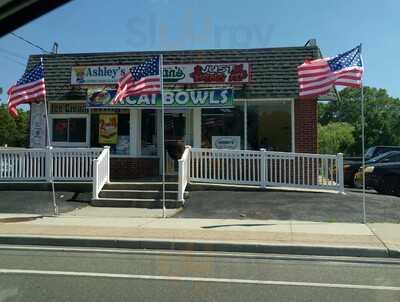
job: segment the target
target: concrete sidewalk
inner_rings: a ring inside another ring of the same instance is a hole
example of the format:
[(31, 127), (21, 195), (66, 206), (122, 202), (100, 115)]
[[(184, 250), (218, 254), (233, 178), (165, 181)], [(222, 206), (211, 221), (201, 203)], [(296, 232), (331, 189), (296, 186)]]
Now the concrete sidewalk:
[[(185, 247), (199, 249), (198, 243), (208, 247), (199, 247), (203, 250), (238, 251), (256, 252), (260, 251), (269, 252), (303, 254), (382, 257), (387, 256), (400, 257), (400, 224), (378, 224), (332, 223), (296, 221), (262, 220), (204, 219), (156, 218), (100, 217), (70, 216), (46, 217), (23, 215), (10, 215), (0, 215), (0, 243), (12, 243), (11, 238), (31, 238), (25, 244), (40, 244), (34, 241), (37, 236), (44, 238), (57, 238), (87, 240), (100, 240), (114, 242), (140, 242), (140, 248), (165, 249), (182, 249), (177, 245), (185, 243)], [(60, 241), (56, 245), (63, 245)], [(151, 243), (144, 246), (144, 242)], [(213, 250), (213, 246), (220, 246)]]

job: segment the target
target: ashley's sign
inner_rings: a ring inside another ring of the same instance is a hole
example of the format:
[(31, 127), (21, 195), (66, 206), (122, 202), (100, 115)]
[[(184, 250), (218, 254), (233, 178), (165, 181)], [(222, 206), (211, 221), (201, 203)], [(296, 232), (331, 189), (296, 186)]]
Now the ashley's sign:
[[(233, 90), (229, 88), (225, 89), (212, 89), (190, 90), (168, 90), (164, 91), (164, 103), (165, 107), (172, 108), (197, 107), (210, 108), (233, 107)], [(125, 107), (153, 108), (157, 108), (161, 107), (161, 94), (144, 95), (127, 98), (115, 105), (111, 102), (116, 92), (115, 90), (109, 90), (89, 89), (88, 92), (87, 106), (90, 107), (116, 108)]]
[(72, 67), (71, 74), (71, 84), (78, 85), (82, 85), (103, 84), (116, 84), (121, 77), (127, 72), (129, 71), (130, 66), (126, 65), (104, 65), (100, 66), (76, 66)]
[[(242, 83), (249, 82), (250, 74), (250, 68), (249, 63), (238, 62), (236, 63), (212, 63), (163, 65), (163, 79), (165, 83), (188, 84), (237, 83)], [(71, 84), (76, 85), (116, 84), (121, 77), (128, 71), (131, 65), (96, 65), (94, 66), (73, 66), (71, 72)]]

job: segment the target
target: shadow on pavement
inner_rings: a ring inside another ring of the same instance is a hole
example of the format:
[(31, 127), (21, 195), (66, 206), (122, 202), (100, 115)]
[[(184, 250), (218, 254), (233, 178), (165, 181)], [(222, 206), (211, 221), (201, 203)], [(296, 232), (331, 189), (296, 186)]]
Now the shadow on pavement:
[(237, 226), (242, 227), (249, 227), (266, 226), (272, 226), (276, 224), (227, 224), (223, 225), (218, 225), (204, 226), (200, 228), (207, 229), (221, 228), (228, 227), (233, 227)]

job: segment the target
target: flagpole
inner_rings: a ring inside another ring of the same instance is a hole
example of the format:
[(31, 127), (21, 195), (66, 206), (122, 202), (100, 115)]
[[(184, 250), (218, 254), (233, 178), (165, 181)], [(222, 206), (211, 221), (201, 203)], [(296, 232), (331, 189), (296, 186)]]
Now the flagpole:
[(362, 172), (363, 180), (362, 189), (363, 209), (363, 223), (366, 224), (366, 200), (365, 191), (366, 187), (365, 176), (365, 129), (364, 100), (364, 96), (363, 85), (361, 82), (361, 117), (362, 137), (362, 168), (363, 166)]
[(166, 218), (165, 194), (165, 145), (164, 138), (165, 140), (164, 133), (164, 103), (163, 82), (163, 54), (160, 54), (160, 59), (159, 66), (160, 70), (161, 92), (161, 137), (162, 149), (161, 147), (162, 155), (162, 205), (163, 209), (162, 218)]
[[(50, 181), (52, 189), (52, 197), (54, 212), (55, 216), (59, 214), (58, 209), (57, 202), (56, 204), (55, 188), (53, 178), (53, 166), (52, 161), (51, 161), (46, 164), (49, 164), (49, 173)], [(47, 101), (47, 96), (45, 92), (44, 97), (45, 116), (46, 120), (47, 138), (47, 152), (51, 152), (52, 147), (51, 146), (51, 141), (50, 136), (49, 125)], [(44, 72), (44, 69), (43, 58), (41, 57), (41, 63)]]
[[(365, 117), (364, 94), (363, 83), (361, 80), (361, 117), (362, 139), (362, 180), (362, 192), (363, 214), (363, 222), (365, 225), (367, 221), (366, 216), (366, 200), (365, 191), (366, 187), (365, 172)], [(362, 57), (361, 53), (362, 49), (362, 44), (360, 44), (360, 49), (361, 61)], [(362, 66), (364, 67), (364, 65), (362, 61)]]

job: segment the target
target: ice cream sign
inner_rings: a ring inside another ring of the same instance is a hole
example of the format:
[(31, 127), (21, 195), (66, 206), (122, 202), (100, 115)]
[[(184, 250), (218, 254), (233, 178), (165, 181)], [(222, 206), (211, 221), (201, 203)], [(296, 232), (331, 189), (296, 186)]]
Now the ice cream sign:
[[(233, 63), (213, 63), (183, 64), (163, 65), (163, 77), (164, 83), (185, 84), (215, 84), (238, 83), (244, 83), (249, 82), (251, 76), (251, 72), (249, 63), (243, 62), (237, 62)], [(121, 77), (133, 66), (130, 65), (96, 65), (92, 66), (73, 66), (71, 72), (71, 85), (91, 85), (116, 84)]]

